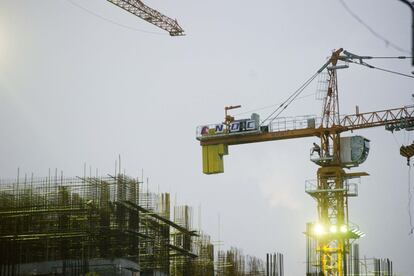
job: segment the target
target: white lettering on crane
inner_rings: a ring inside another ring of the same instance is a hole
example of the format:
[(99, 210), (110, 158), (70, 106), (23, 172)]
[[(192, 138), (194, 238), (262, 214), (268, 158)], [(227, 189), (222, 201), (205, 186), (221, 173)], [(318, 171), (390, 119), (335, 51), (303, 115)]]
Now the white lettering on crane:
[(223, 133), (224, 131), (224, 124), (219, 124), (215, 126), (215, 132), (218, 133)]
[[(257, 122), (258, 121), (252, 120), (244, 120), (242, 121), (238, 121), (230, 123), (228, 129), (229, 133), (244, 132), (256, 130), (258, 129)], [(207, 135), (222, 134), (226, 132), (226, 125), (224, 124), (217, 124), (213, 125), (205, 126), (200, 127), (200, 134), (203, 135)], [(210, 130), (214, 130), (214, 132), (210, 132)]]
[(251, 130), (255, 130), (256, 128), (256, 124), (254, 120), (250, 120), (246, 121), (246, 131)]
[(230, 124), (230, 132), (236, 132), (240, 131), (240, 122), (234, 122)]

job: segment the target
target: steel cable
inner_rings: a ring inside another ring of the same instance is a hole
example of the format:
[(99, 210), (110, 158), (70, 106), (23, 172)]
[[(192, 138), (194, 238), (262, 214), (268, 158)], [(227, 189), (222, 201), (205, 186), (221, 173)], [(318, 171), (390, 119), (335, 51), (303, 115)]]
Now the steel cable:
[(409, 235), (412, 235), (414, 232), (414, 227), (412, 222), (411, 205), (412, 198), (411, 187), (411, 167), (409, 164), (408, 175), (408, 200), (407, 209), (409, 217), (410, 229)]
[[(320, 72), (318, 71), (307, 80), (293, 93), (275, 110), (267, 117), (261, 123), (262, 126), (267, 120), (269, 120), (269, 124), (275, 119), (301, 94), (304, 90), (316, 77)], [(271, 117), (275, 114), (276, 114), (273, 118)]]
[(406, 74), (395, 71), (394, 71), (387, 69), (382, 68), (371, 65), (365, 62), (356, 62), (351, 60), (347, 60), (347, 62), (348, 62), (359, 65), (367, 67), (371, 69), (374, 69), (390, 73), (406, 77), (410, 78), (414, 78), (414, 76), (413, 76)]

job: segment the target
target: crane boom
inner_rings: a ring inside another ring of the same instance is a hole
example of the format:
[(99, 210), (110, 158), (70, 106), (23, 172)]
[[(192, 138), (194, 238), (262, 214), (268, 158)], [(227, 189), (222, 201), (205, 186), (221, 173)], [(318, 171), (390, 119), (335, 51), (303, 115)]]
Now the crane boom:
[(245, 131), (231, 132), (231, 126), (226, 125), (227, 129), (224, 129), (218, 133), (216, 131), (218, 125), (213, 126), (199, 126), (197, 132), (197, 138), (202, 146), (203, 164), (203, 172), (206, 174), (212, 174), (224, 172), (223, 156), (228, 154), (228, 146), (236, 145), (281, 140), (310, 137), (317, 137), (321, 138), (327, 134), (333, 134), (337, 135), (343, 132), (353, 130), (382, 126), (386, 126), (388, 130), (400, 129), (410, 127), (414, 127), (414, 105), (390, 109), (342, 116), (339, 125), (333, 125), (329, 127), (324, 127), (320, 121), (320, 125), (315, 127), (315, 117), (310, 121), (314, 123), (300, 124), (300, 128), (282, 129), (279, 128), (274, 132), (271, 125), (266, 127), (259, 127), (257, 122), (257, 126), (253, 130)]
[(117, 6), (133, 14), (158, 27), (168, 32), (172, 36), (177, 36), (184, 35), (184, 30), (180, 26), (176, 20), (172, 19), (149, 7), (139, 0), (106, 0), (112, 3)]
[(271, 141), (298, 138), (311, 137), (315, 136), (320, 137), (322, 133), (340, 133), (346, 131), (367, 128), (382, 126), (391, 126), (397, 124), (401, 124), (402, 128), (414, 125), (414, 105), (390, 109), (349, 115), (341, 117), (340, 125), (335, 125), (329, 128), (324, 128), (320, 126), (316, 127), (312, 127), (306, 126), (302, 128), (271, 131), (273, 130), (265, 131), (260, 130), (253, 132), (238, 132), (234, 134), (230, 133), (218, 134), (208, 134), (204, 135), (200, 134), (197, 138), (202, 146), (223, 144), (228, 145), (233, 145)]
[(402, 124), (403, 128), (412, 126), (414, 118), (414, 105), (391, 109), (371, 112), (363, 113), (359, 113), (351, 115), (344, 116), (341, 120), (341, 126), (345, 128), (345, 130), (354, 130), (358, 129), (374, 127), (379, 126), (390, 126), (396, 124)]

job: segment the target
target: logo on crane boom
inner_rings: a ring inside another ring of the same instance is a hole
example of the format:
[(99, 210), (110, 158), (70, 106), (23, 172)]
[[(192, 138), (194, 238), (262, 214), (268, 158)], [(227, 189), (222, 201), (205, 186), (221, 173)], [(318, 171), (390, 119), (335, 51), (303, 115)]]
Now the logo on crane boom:
[(209, 125), (203, 126), (201, 128), (201, 135), (223, 134), (224, 133), (233, 133), (246, 132), (251, 131), (259, 129), (258, 128), (257, 122), (255, 120), (247, 119), (241, 119), (243, 120), (238, 120), (233, 122), (228, 125), (228, 128), (226, 128), (226, 124), (222, 123), (222, 124)]
[(260, 116), (254, 112), (249, 119), (245, 119), (235, 120), (235, 118), (227, 113), (229, 110), (239, 108), (242, 106), (238, 105), (236, 106), (225, 106), (225, 115), (224, 122), (219, 124), (204, 125), (197, 128), (197, 137), (207, 136), (211, 135), (230, 134), (241, 134), (244, 132), (250, 132), (260, 130)]

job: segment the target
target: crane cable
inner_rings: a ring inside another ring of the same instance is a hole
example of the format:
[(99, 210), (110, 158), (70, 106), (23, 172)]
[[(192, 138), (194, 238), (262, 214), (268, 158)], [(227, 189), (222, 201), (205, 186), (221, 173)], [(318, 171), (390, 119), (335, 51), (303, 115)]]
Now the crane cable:
[(400, 72), (394, 71), (391, 70), (378, 67), (376, 67), (365, 62), (359, 62), (351, 61), (349, 60), (348, 62), (363, 66), (367, 67), (371, 69), (375, 69), (377, 70), (386, 72), (402, 76), (410, 78), (414, 78), (414, 76), (413, 76), (406, 74)]
[[(374, 69), (394, 74), (410, 78), (414, 78), (414, 76), (391, 70), (374, 66), (363, 61), (365, 59), (413, 59), (413, 57), (411, 56), (399, 56), (395, 57), (389, 56), (379, 56), (375, 57), (371, 56), (362, 56), (351, 53), (349, 51), (345, 50), (344, 52), (345, 56), (341, 57), (343, 61), (363, 66), (367, 67), (371, 69)], [(359, 60), (357, 61), (354, 60)]]
[[(412, 219), (411, 208), (412, 194), (411, 175), (411, 167), (409, 164), (408, 175), (408, 196), (407, 211), (409, 216), (410, 230), (409, 235), (412, 235), (414, 232), (414, 228)], [(410, 132), (404, 132), (406, 142), (407, 144), (410, 139)]]
[(402, 48), (390, 41), (388, 39), (377, 32), (360, 17), (353, 11), (351, 9), (346, 3), (344, 0), (339, 0), (340, 3), (347, 12), (357, 21), (362, 25), (373, 35), (379, 39), (385, 42), (386, 46), (389, 46), (401, 52), (409, 53), (410, 52)]
[[(278, 103), (270, 105), (267, 106), (259, 107), (255, 109), (253, 109), (243, 112), (234, 114), (234, 116), (242, 115), (246, 114), (250, 114), (254, 112), (271, 108), (275, 108), (273, 107), (283, 104), (281, 103)], [(296, 100), (303, 99), (308, 97), (313, 96), (317, 94), (316, 92), (313, 93), (304, 95), (300, 97), (296, 98)]]
[[(343, 61), (367, 67), (371, 69), (374, 69), (406, 77), (410, 78), (414, 78), (414, 76), (394, 71), (387, 69), (374, 66), (367, 63), (362, 59), (411, 59), (414, 57), (406, 56), (362, 56), (356, 55), (346, 51), (344, 51), (346, 57)], [(291, 104), (295, 100), (303, 97), (297, 98), (304, 90), (317, 76), (320, 73), (326, 68), (329, 63), (329, 60), (325, 65), (306, 81), (295, 91), (270, 114), (266, 119), (262, 120), (260, 124), (261, 126), (267, 121), (269, 121), (268, 126)], [(260, 108), (252, 111), (260, 110), (269, 108), (273, 106), (273, 105)], [(358, 59), (359, 62), (354, 61), (353, 59)], [(239, 114), (244, 114), (243, 112)]]
[(167, 35), (167, 34), (159, 32), (146, 31), (146, 30), (136, 28), (119, 23), (111, 19), (105, 17), (89, 9), (88, 9), (72, 0), (66, 0), (67, 2), (76, 7), (80, 9), (89, 14), (108, 22), (122, 28), (143, 33), (151, 34), (156, 35)]
[(411, 167), (409, 164), (408, 175), (408, 200), (407, 209), (409, 217), (410, 229), (409, 235), (412, 235), (414, 232), (414, 228), (412, 220), (411, 207), (412, 194), (411, 191)]
[(400, 148), (400, 144), (396, 137), (394, 132), (392, 132), (392, 135), (396, 144), (397, 148)]
[[(411, 190), (412, 190), (411, 186), (411, 166), (408, 159), (407, 163), (408, 167), (408, 197), (407, 210), (409, 217), (410, 228), (409, 235), (410, 235), (414, 234), (414, 228), (412, 219), (411, 208), (412, 195)], [(392, 135), (397, 146), (398, 149), (399, 147), (399, 143), (394, 133), (392, 133)]]
[[(293, 101), (297, 98), (312, 81), (318, 76), (321, 71), (322, 70), (319, 70), (307, 80), (293, 93), (281, 104), (280, 104), (278, 108), (271, 113), (268, 117), (262, 121), (260, 125), (262, 125), (268, 120), (269, 120), (269, 124), (273, 122)], [(271, 117), (275, 114), (276, 114), (273, 118)]]
[(411, 59), (414, 57), (408, 56), (368, 56), (365, 58), (372, 59)]

